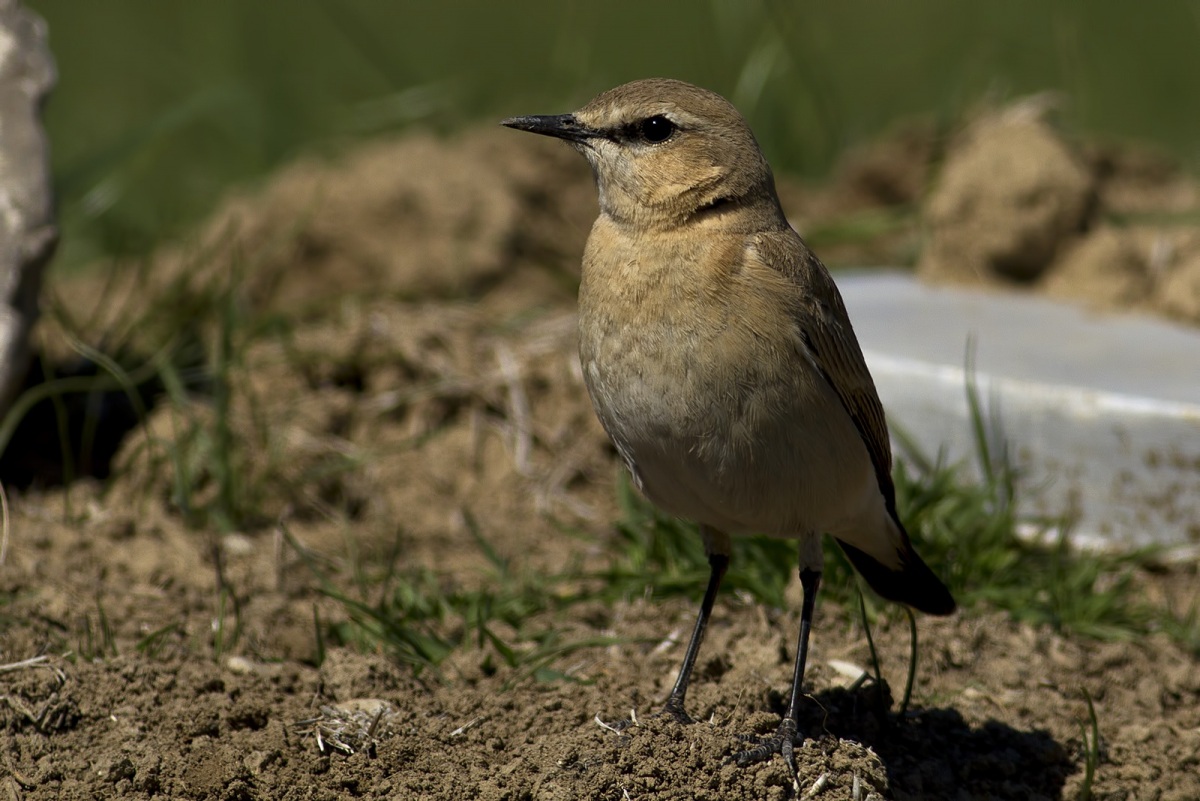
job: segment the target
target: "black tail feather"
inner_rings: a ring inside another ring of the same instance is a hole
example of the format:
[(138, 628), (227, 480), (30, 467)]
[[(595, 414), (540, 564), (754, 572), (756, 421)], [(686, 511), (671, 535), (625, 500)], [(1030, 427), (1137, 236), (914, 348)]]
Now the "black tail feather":
[(956, 603), (948, 589), (914, 550), (910, 547), (905, 555), (901, 570), (891, 570), (863, 551), (838, 540), (838, 544), (856, 569), (876, 593), (888, 600), (905, 604), (925, 613), (935, 615), (950, 615), (956, 610)]

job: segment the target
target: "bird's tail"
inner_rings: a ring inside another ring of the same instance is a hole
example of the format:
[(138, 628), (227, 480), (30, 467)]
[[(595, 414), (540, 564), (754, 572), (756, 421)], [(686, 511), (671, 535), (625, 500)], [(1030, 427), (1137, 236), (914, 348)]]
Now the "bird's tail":
[(902, 544), (899, 569), (891, 569), (867, 553), (838, 539), (838, 544), (856, 569), (876, 593), (888, 600), (904, 604), (923, 612), (935, 615), (948, 615), (956, 611), (956, 603), (949, 590), (914, 550), (905, 531), (899, 521), (894, 521), (900, 531)]

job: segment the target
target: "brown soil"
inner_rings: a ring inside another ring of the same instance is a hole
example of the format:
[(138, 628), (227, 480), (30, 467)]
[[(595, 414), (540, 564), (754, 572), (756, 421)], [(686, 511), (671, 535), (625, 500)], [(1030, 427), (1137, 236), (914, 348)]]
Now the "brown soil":
[[(161, 404), (121, 447), (111, 482), (77, 481), (66, 489), (32, 489), (15, 498), (0, 564), (0, 712), (0, 783), (9, 798), (345, 799), (363, 797), (453, 799), (792, 798), (792, 783), (779, 759), (740, 770), (729, 762), (743, 735), (770, 733), (784, 702), (799, 608), (797, 587), (783, 611), (722, 596), (688, 702), (697, 722), (687, 727), (651, 717), (671, 684), (693, 614), (689, 602), (633, 600), (537, 614), (525, 631), (559, 630), (565, 641), (618, 636), (621, 644), (585, 648), (551, 665), (567, 678), (549, 680), (498, 667), (495, 648), (472, 642), (437, 671), (416, 672), (387, 655), (317, 642), (315, 622), (342, 624), (347, 608), (320, 590), (323, 575), (338, 593), (376, 596), (389, 553), (407, 570), (426, 567), (448, 586), (482, 586), (494, 580), (475, 529), (520, 573), (551, 573), (570, 563), (595, 564), (615, 522), (617, 464), (587, 403), (573, 353), (573, 276), (595, 202), (586, 170), (566, 148), (503, 131), (486, 131), (443, 142), (424, 136), (374, 146), (334, 165), (299, 164), (258, 193), (233, 200), (195, 242), (162, 255), (134, 299), (236, 273), (238, 303), (262, 319), (288, 319), (294, 333), (254, 337), (231, 367), (230, 417), (244, 524), (231, 535), (189, 525), (175, 488), (180, 469), (192, 480), (191, 513), (213, 507), (218, 477), (192, 465), (205, 442), (175, 453), (166, 444), (213, 423), (212, 403)], [(1200, 668), (1166, 637), (1105, 645), (978, 614), (921, 621), (922, 649), (912, 710), (898, 714), (909, 644), (903, 615), (884, 616), (874, 633), (890, 688), (852, 683), (843, 665), (869, 665), (868, 645), (852, 611), (828, 602), (819, 606), (799, 776), (800, 793), (828, 799), (1080, 798), (1085, 782), (1085, 691), (1094, 699), (1102, 738), (1092, 797), (1107, 799), (1200, 799)], [(799, 219), (812, 219), (821, 196), (852, 210), (910, 201), (926, 179), (908, 157), (935, 158), (927, 140), (910, 134), (842, 172), (847, 181), (820, 193), (785, 183), (783, 195), (800, 199)], [(1144, 577), (1148, 589), (1196, 603), (1196, 572)], [(82, 313), (100, 296), (93, 279), (57, 285), (66, 307)], [(627, 717), (633, 709), (640, 724), (617, 734), (595, 722)], [(65, 352), (60, 333), (47, 323), (42, 334), (46, 353)], [(1096, 250), (1129, 257), (1108, 233)], [(93, 324), (102, 330), (121, 321), (114, 311)], [(889, 178), (887, 153), (906, 154)], [(151, 324), (133, 336), (154, 339)]]

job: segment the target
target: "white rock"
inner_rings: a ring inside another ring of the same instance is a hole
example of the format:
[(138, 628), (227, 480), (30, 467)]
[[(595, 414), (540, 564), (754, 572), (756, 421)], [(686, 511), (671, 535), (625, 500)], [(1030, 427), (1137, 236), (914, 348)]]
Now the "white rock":
[(931, 457), (943, 446), (952, 460), (974, 460), (965, 389), (968, 341), (974, 341), (976, 381), (982, 400), (1000, 420), (1021, 476), (1023, 511), (1042, 514), (1078, 513), (1073, 535), (1080, 543), (1128, 546), (1149, 544), (1178, 545), (1200, 542), (1200, 330), (1142, 315), (1100, 313), (1034, 296), (923, 285), (907, 274), (876, 271), (838, 274), (837, 279), (890, 422), (902, 426)]

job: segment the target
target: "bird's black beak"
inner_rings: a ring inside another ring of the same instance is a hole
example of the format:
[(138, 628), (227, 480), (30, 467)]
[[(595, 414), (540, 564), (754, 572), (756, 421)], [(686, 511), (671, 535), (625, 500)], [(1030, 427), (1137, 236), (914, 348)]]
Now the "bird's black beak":
[(561, 115), (538, 115), (514, 117), (503, 120), (500, 124), (507, 127), (562, 139), (572, 142), (579, 143), (604, 135), (599, 131), (588, 127), (579, 122), (571, 113)]

